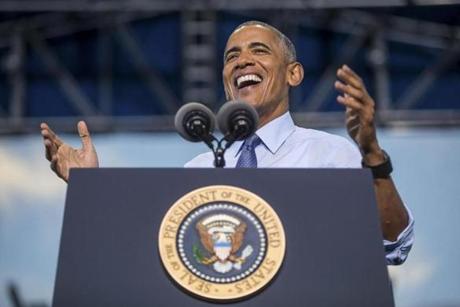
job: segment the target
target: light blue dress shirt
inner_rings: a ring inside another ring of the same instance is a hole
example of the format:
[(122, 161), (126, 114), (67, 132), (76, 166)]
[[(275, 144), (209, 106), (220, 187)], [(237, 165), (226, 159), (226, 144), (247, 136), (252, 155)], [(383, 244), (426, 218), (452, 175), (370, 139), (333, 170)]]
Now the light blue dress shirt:
[[(358, 149), (345, 138), (316, 130), (299, 127), (295, 125), (289, 112), (273, 120), (256, 131), (263, 143), (255, 148), (259, 168), (361, 168), (361, 155)], [(414, 219), (408, 209), (409, 223), (405, 230), (401, 232), (395, 242), (384, 240), (387, 264), (400, 264), (404, 262), (412, 246), (414, 238)], [(226, 167), (231, 168), (235, 167), (240, 154), (243, 141), (237, 141), (225, 153)], [(187, 163), (184, 167), (213, 167), (214, 157), (210, 151), (196, 157)]]

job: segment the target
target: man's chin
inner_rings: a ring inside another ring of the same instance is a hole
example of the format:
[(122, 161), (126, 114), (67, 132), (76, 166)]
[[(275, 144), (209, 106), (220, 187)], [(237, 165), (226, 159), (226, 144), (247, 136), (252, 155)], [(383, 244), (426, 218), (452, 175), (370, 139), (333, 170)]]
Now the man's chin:
[(249, 97), (240, 97), (236, 100), (241, 101), (250, 105), (256, 109), (257, 112), (260, 107), (260, 104), (255, 101), (257, 100), (252, 99)]
[(257, 96), (259, 95), (254, 95), (254, 93), (249, 93), (239, 92), (236, 96), (235, 100), (242, 101), (251, 105), (255, 107), (257, 106), (259, 100), (261, 99)]

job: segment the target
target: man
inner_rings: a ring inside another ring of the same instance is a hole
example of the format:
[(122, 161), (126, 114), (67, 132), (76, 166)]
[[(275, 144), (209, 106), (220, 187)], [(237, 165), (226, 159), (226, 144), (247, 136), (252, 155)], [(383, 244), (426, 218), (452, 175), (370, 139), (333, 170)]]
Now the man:
[[(228, 167), (347, 167), (358, 168), (364, 165), (373, 169), (375, 190), (381, 222), (388, 264), (400, 264), (405, 260), (413, 242), (413, 220), (403, 203), (390, 176), (389, 158), (379, 146), (374, 125), (374, 102), (368, 93), (361, 78), (346, 65), (338, 69), (335, 87), (341, 94), (336, 100), (346, 108), (346, 124), (349, 134), (358, 146), (359, 151), (345, 139), (322, 132), (295, 126), (289, 112), (289, 89), (301, 83), (304, 73), (302, 65), (296, 60), (295, 48), (288, 38), (272, 26), (259, 22), (248, 22), (237, 27), (228, 40), (224, 56), (223, 77), (227, 100), (242, 100), (254, 106), (261, 118), (257, 132), (246, 141), (235, 143), (226, 153), (226, 162)], [(98, 167), (97, 155), (85, 123), (79, 121), (78, 129), (83, 145), (81, 149), (74, 149), (62, 142), (46, 124), (41, 124), (47, 158), (51, 163), (51, 167), (58, 176), (67, 181), (70, 167)], [(198, 156), (185, 165), (191, 167), (212, 167), (213, 158), (209, 152)]]

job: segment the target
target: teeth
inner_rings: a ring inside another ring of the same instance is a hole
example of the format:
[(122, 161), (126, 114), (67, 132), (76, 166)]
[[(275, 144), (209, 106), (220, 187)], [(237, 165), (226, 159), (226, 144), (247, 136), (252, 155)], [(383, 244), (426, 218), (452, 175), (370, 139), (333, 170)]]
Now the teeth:
[(250, 75), (245, 75), (238, 78), (237, 79), (237, 84), (238, 88), (240, 86), (242, 82), (251, 81), (260, 82), (263, 80), (260, 77), (254, 74), (248, 74)]

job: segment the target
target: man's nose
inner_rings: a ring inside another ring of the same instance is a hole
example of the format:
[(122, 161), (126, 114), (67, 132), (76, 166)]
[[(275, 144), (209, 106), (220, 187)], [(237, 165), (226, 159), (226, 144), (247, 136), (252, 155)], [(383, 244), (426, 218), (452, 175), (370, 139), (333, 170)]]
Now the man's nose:
[(248, 66), (254, 65), (254, 61), (251, 54), (248, 52), (242, 52), (238, 58), (237, 63), (236, 63), (238, 68), (244, 68)]

